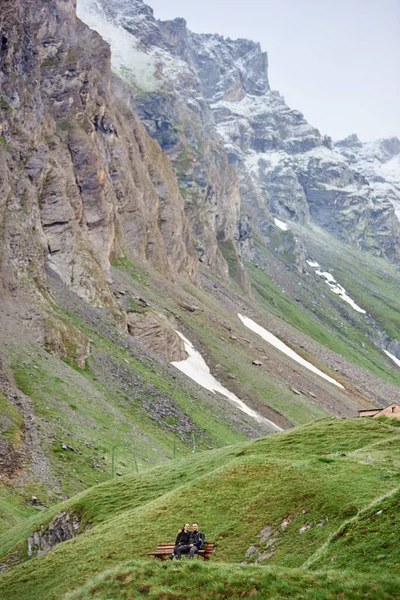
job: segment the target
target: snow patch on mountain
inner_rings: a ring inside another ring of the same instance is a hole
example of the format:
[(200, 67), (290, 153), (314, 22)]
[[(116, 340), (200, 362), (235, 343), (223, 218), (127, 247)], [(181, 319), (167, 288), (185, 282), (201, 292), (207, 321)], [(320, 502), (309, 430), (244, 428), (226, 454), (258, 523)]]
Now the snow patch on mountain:
[(288, 225), (282, 221), (276, 218), (274, 220), (276, 226), (280, 229), (284, 231), (288, 231), (289, 229)]
[(79, 0), (77, 7), (77, 16), (90, 27), (99, 33), (111, 47), (111, 61), (113, 70), (119, 74), (128, 84), (133, 85), (144, 92), (154, 92), (161, 89), (169, 82), (176, 82), (185, 78), (189, 70), (188, 65), (177, 57), (172, 55), (161, 47), (153, 44), (145, 44), (142, 39), (135, 35), (135, 31), (140, 31), (140, 27), (149, 27), (152, 11), (144, 4), (143, 9), (148, 8), (147, 12), (131, 14), (134, 9), (133, 3), (120, 0), (113, 3), (114, 11), (107, 4), (89, 0)]
[(213, 393), (218, 393), (228, 398), (236, 407), (249, 416), (261, 423), (276, 431), (283, 431), (280, 427), (271, 421), (267, 419), (249, 407), (233, 393), (224, 387), (211, 373), (209, 368), (201, 354), (196, 350), (191, 342), (182, 334), (178, 330), (176, 332), (184, 342), (186, 352), (188, 356), (187, 360), (170, 363), (198, 384)]
[(251, 319), (238, 313), (238, 317), (245, 326), (257, 334), (269, 343), (295, 361), (324, 379), (342, 389), (345, 389), (344, 386), (320, 370), (311, 363), (304, 359), (278, 338)]
[(388, 352), (389, 351), (384, 350), (385, 354), (399, 367), (400, 367), (400, 360), (395, 356)]
[(103, 39), (109, 43), (112, 49), (112, 67), (116, 71), (126, 80), (145, 91), (155, 91), (161, 87), (162, 83), (160, 79), (156, 77), (157, 62), (154, 53), (147, 53), (141, 49), (129, 32), (121, 26), (117, 18), (114, 23), (108, 19), (100, 5), (87, 0), (79, 0), (77, 7), (77, 11), (78, 17), (90, 27), (99, 33)]
[(357, 305), (354, 300), (350, 297), (344, 287), (339, 284), (333, 276), (332, 274), (326, 271), (321, 271), (319, 263), (313, 261), (307, 260), (307, 264), (311, 267), (315, 269), (315, 273), (322, 278), (323, 278), (332, 291), (333, 293), (337, 294), (340, 298), (346, 302), (356, 311), (362, 314), (366, 314), (366, 311)]
[(382, 201), (389, 200), (393, 205), (395, 209), (397, 217), (400, 221), (400, 140), (396, 137), (376, 140), (372, 142), (362, 143), (355, 134), (336, 143), (335, 147), (350, 163), (355, 168), (367, 178), (369, 184), (376, 194)]

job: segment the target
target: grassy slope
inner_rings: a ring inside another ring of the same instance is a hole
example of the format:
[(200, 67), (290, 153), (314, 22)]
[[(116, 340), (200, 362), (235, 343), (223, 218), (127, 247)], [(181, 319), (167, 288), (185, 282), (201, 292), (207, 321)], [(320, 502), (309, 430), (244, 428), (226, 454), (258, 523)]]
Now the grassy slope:
[[(371, 338), (376, 333), (368, 319), (355, 313), (324, 284), (317, 278), (320, 289), (317, 303), (315, 303), (315, 291), (310, 296), (309, 301), (302, 305), (294, 301), (278, 287), (266, 273), (252, 263), (247, 263), (246, 267), (250, 278), (255, 295), (260, 304), (315, 340), (341, 355), (358, 366), (365, 368), (390, 383), (400, 386), (400, 375), (383, 353), (372, 343)], [(337, 247), (338, 242), (323, 233), (324, 246), (314, 240), (309, 242), (311, 250), (326, 270), (332, 273), (347, 290), (351, 297), (373, 316), (385, 331), (396, 340), (400, 334), (400, 311), (398, 277), (392, 265), (349, 248), (347, 254)], [(257, 251), (268, 260), (274, 260), (267, 249), (257, 242)], [(310, 241), (310, 231), (306, 233)]]
[(285, 600), (292, 598), (299, 600), (384, 600), (395, 599), (398, 593), (400, 580), (394, 575), (382, 575), (369, 578), (351, 573), (307, 573), (301, 570), (248, 566), (244, 567), (228, 565), (209, 565), (197, 562), (178, 564), (162, 564), (139, 562), (126, 563), (95, 578), (86, 584), (83, 588), (68, 595), (66, 600), (129, 600), (145, 598), (156, 600), (203, 600), (207, 598), (238, 600), (243, 598)]
[[(21, 443), (23, 420), (21, 415), (18, 411), (6, 398), (0, 391), (0, 443), (8, 452), (10, 448), (17, 449)], [(30, 514), (34, 511), (25, 505), (19, 494), (0, 481), (0, 534), (16, 523)]]
[[(20, 494), (7, 486), (3, 484), (0, 484), (0, 535), (9, 530), (13, 526), (36, 512), (34, 508), (27, 506)], [(22, 492), (26, 494), (26, 489)]]
[[(61, 598), (63, 593), (82, 584), (91, 576), (130, 558), (141, 557), (155, 546), (157, 542), (173, 538), (175, 530), (187, 519), (198, 519), (208, 538), (217, 541), (216, 561), (241, 563), (250, 544), (258, 547), (253, 559), (266, 549), (266, 540), (262, 543), (257, 534), (268, 525), (274, 553), (269, 559), (269, 563), (287, 567), (299, 567), (309, 558), (337, 531), (341, 524), (381, 494), (399, 485), (398, 460), (399, 456), (398, 435), (394, 438), (395, 430), (371, 420), (326, 420), (238, 446), (204, 453), (148, 472), (101, 485), (68, 502), (69, 506), (94, 523), (92, 529), (74, 540), (65, 543), (40, 558), (29, 561), (4, 573), (0, 579), (0, 594), (3, 600), (21, 600)], [(32, 521), (14, 529), (0, 539), (1, 555), (15, 549), (35, 527)], [(365, 447), (376, 460), (367, 462), (361, 449)], [(381, 445), (392, 439), (397, 439), (397, 446), (386, 449)], [(396, 459), (391, 463), (385, 460), (394, 453)], [(41, 516), (44, 523), (51, 518), (51, 514)]]
[[(41, 421), (44, 435), (42, 446), (49, 458), (52, 471), (60, 478), (63, 491), (70, 496), (97, 483), (111, 478), (112, 446), (118, 446), (115, 450), (115, 470), (124, 473), (134, 468), (134, 451), (139, 469), (172, 458), (175, 443), (177, 456), (181, 457), (192, 452), (192, 437), (188, 434), (184, 440), (178, 437), (174, 442), (175, 432), (173, 427), (163, 427), (152, 419), (143, 406), (143, 402), (153, 397), (170, 399), (193, 423), (196, 433), (197, 448), (201, 450), (210, 446), (219, 447), (245, 440), (245, 434), (226, 420), (216, 405), (213, 409), (201, 395), (192, 398), (192, 390), (183, 383), (178, 385), (171, 372), (155, 362), (143, 357), (133, 345), (127, 347), (123, 338), (119, 341), (105, 336), (95, 326), (71, 314), (67, 317), (91, 339), (92, 352), (84, 369), (78, 369), (75, 364), (63, 362), (57, 357), (36, 346), (16, 347), (8, 353), (7, 357), (18, 388), (31, 398), (35, 413)], [(113, 378), (105, 376), (101, 361), (105, 359), (113, 363), (117, 376)], [(128, 390), (120, 385), (119, 375), (123, 375), (129, 383)], [(43, 502), (54, 501), (54, 494), (40, 496)], [(63, 443), (74, 449), (63, 452), (60, 447)], [(4, 433), (14, 435), (15, 426)]]
[(23, 423), (23, 418), (19, 412), (7, 399), (0, 390), (0, 415), (1, 419), (0, 428), (0, 435), (4, 438), (13, 446), (18, 446), (22, 436), (21, 430)]
[[(379, 327), (388, 335), (394, 339), (398, 339), (400, 334), (400, 296), (398, 267), (379, 258), (347, 246), (344, 253), (342, 243), (314, 225), (312, 230), (304, 231), (309, 251), (324, 269), (332, 273), (339, 283), (346, 288), (350, 296), (372, 316)], [(368, 336), (374, 330), (362, 318), (363, 324), (359, 330)], [(386, 360), (386, 364), (393, 366), (391, 361)], [(364, 340), (364, 341), (368, 348), (368, 340)], [(398, 377), (395, 382), (399, 385)], [(395, 374), (399, 377), (397, 369)]]
[[(246, 428), (236, 426), (233, 419), (226, 419), (226, 405), (219, 406), (218, 400), (210, 403), (209, 397), (175, 377), (174, 372), (143, 356), (132, 344), (128, 347), (126, 341), (104, 315), (111, 336), (106, 335), (95, 319), (72, 309), (65, 309), (52, 305), (53, 316), (78, 329), (91, 340), (92, 351), (84, 369), (80, 369), (71, 361), (61, 361), (58, 357), (35, 345), (16, 345), (8, 350), (6, 358), (20, 390), (30, 397), (43, 434), (43, 449), (49, 458), (51, 471), (60, 482), (62, 491), (70, 496), (111, 477), (112, 446), (118, 446), (115, 450), (115, 470), (125, 473), (134, 467), (134, 450), (139, 470), (173, 457), (175, 427), (162, 427), (151, 418), (142, 403), (153, 397), (171, 399), (194, 425), (198, 450), (237, 443), (247, 438)], [(126, 276), (138, 294), (148, 299), (157, 309), (174, 314), (201, 339), (203, 347), (215, 363), (223, 364), (226, 371), (237, 378), (252, 397), (280, 411), (296, 425), (327, 416), (327, 412), (304, 397), (299, 397), (287, 386), (253, 367), (245, 351), (215, 328), (215, 319), (227, 316), (234, 324), (237, 319), (203, 290), (184, 282), (178, 294), (166, 295), (161, 281), (156, 286), (149, 273), (140, 271), (124, 258), (114, 263)], [(0, 519), (0, 530), (7, 528), (32, 511), (27, 505), (31, 495), (37, 495), (45, 505), (57, 501), (57, 494), (33, 481), (22, 487), (0, 487), (5, 490), (0, 499), (3, 509)], [(12, 412), (12, 418), (2, 435), (10, 437), (19, 434), (19, 412), (1, 397), (0, 406), (3, 414)], [(104, 374), (103, 361), (113, 362), (114, 369), (126, 377), (130, 387), (122, 388), (119, 376), (112, 378)], [(176, 438), (176, 454), (181, 458), (192, 451), (191, 433), (183, 440)], [(179, 295), (188, 303), (200, 303), (205, 308), (196, 315), (187, 313), (178, 303)], [(63, 442), (74, 450), (61, 451)]]
[[(333, 240), (323, 232), (323, 246), (321, 256), (334, 275), (350, 293), (376, 321), (389, 336), (395, 339), (399, 336), (400, 328), (400, 311), (399, 278), (398, 267), (384, 260), (350, 248), (344, 254), (342, 246), (337, 240)], [(318, 237), (322, 232), (318, 231)]]
[[(140, 469), (172, 457), (175, 431), (158, 426), (143, 409), (142, 399), (154, 394), (172, 398), (203, 435), (198, 435), (197, 446), (202, 449), (240, 442), (246, 435), (226, 421), (222, 412), (210, 407), (201, 395), (193, 399), (193, 389), (176, 382), (169, 371), (133, 352), (124, 345), (100, 333), (93, 324), (70, 312), (60, 311), (60, 316), (74, 324), (92, 340), (93, 351), (85, 369), (80, 370), (35, 347), (18, 348), (8, 358), (20, 389), (31, 397), (37, 414), (44, 423), (44, 448), (49, 457), (53, 473), (60, 478), (63, 491), (70, 496), (111, 476), (111, 448), (116, 444), (116, 470), (126, 473), (134, 467), (133, 449)], [(251, 365), (248, 348), (232, 340), (229, 333), (216, 326), (218, 318), (237, 329), (236, 314), (231, 314), (210, 295), (186, 282), (181, 282), (181, 299), (199, 304), (202, 308), (195, 314), (183, 310), (174, 295), (163, 294), (148, 274), (141, 272), (124, 258), (114, 263), (158, 309), (176, 316), (201, 344), (201, 348), (212, 364), (222, 364), (225, 372), (242, 386), (236, 393), (243, 392), (261, 405), (265, 404), (280, 412), (293, 424), (301, 424), (326, 416), (326, 411), (305, 396), (298, 396), (286, 385)], [(313, 315), (288, 298), (261, 270), (249, 264), (249, 272), (256, 297), (263, 309), (277, 315), (326, 346), (387, 380), (400, 385), (400, 376), (387, 365), (387, 360), (356, 326), (349, 325), (344, 333), (337, 325), (335, 314)], [(362, 278), (353, 264), (355, 259), (352, 254), (337, 262), (340, 272), (337, 276), (348, 288), (351, 294), (370, 310), (371, 314), (393, 335), (398, 329), (397, 297), (393, 269), (385, 263), (360, 255)], [(47, 494), (37, 483), (33, 482), (17, 491), (1, 486), (0, 502), (2, 509), (0, 532), (31, 512), (26, 502), (32, 494), (39, 495), (44, 502), (55, 501), (54, 493)], [(145, 384), (142, 396), (127, 393), (118, 386), (118, 382), (100, 378), (102, 356), (110, 358), (118, 368), (128, 372), (129, 377)], [(331, 255), (320, 247), (318, 256), (335, 273), (328, 260), (335, 262), (337, 249), (333, 243)], [(183, 456), (191, 452), (190, 440), (181, 441), (177, 439), (177, 455)], [(16, 422), (3, 434), (8, 436), (19, 434)], [(61, 452), (61, 442), (70, 445), (75, 451)], [(224, 381), (228, 387), (235, 387), (235, 381)], [(324, 327), (319, 320), (323, 316), (328, 326)], [(240, 296), (241, 292), (235, 287), (234, 293)]]
[[(251, 399), (250, 404), (257, 407), (257, 404), (271, 407), (280, 413), (291, 423), (295, 425), (303, 424), (330, 414), (324, 408), (311, 401), (306, 395), (299, 396), (285, 383), (275, 378), (273, 373), (268, 373), (262, 369), (255, 369), (252, 363), (253, 358), (258, 358), (260, 353), (257, 348), (264, 344), (254, 333), (253, 348), (242, 340), (252, 338), (253, 334), (240, 323), (236, 311), (232, 311), (229, 302), (220, 302), (204, 290), (185, 281), (181, 281), (181, 289), (170, 295), (155, 282), (138, 290), (157, 310), (174, 316), (184, 327), (184, 332), (204, 355), (209, 365), (222, 365), (225, 372), (236, 379), (240, 387), (235, 390), (235, 382), (229, 379), (223, 383), (244, 400)], [(248, 299), (243, 298), (242, 293), (235, 285), (232, 290), (224, 282), (218, 282), (218, 286), (228, 298), (231, 293), (238, 305), (242, 302), (248, 304)], [(183, 310), (181, 303), (198, 305), (199, 310), (194, 313)], [(132, 275), (130, 265), (118, 263), (120, 267), (128, 276)], [(346, 403), (351, 402), (343, 395), (338, 401)], [(236, 334), (237, 340), (232, 339), (232, 333)]]
[[(399, 486), (396, 490), (362, 511), (355, 517), (342, 525), (328, 541), (309, 561), (309, 566), (313, 568), (355, 569), (378, 573), (384, 570), (387, 572), (399, 570), (400, 564), (400, 547), (398, 537), (398, 533), (400, 529), (400, 479)], [(398, 447), (392, 443), (393, 460), (398, 459)], [(387, 444), (385, 450), (390, 450), (389, 444)]]
[[(312, 404), (308, 398), (296, 395), (291, 388), (283, 383), (265, 375), (264, 371), (255, 369), (249, 357), (249, 349), (233, 343), (228, 339), (217, 332), (208, 318), (208, 312), (204, 311), (190, 317), (186, 315), (182, 316), (185, 322), (196, 334), (201, 340), (215, 363), (223, 364), (226, 371), (240, 382), (258, 402), (271, 407), (284, 416), (295, 425), (303, 424), (328, 415), (327, 411), (318, 405)], [(234, 324), (236, 314), (231, 320)], [(245, 335), (252, 336), (247, 330)], [(201, 291), (196, 294), (201, 297)]]

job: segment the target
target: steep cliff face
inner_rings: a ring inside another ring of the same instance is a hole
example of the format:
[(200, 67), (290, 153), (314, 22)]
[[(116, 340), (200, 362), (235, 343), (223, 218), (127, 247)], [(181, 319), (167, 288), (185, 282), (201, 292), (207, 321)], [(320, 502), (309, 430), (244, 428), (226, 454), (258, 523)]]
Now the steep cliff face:
[(192, 233), (197, 241), (196, 248), (200, 260), (225, 278), (228, 274), (228, 267), (218, 247), (218, 242), (233, 242), (238, 236), (240, 204), (239, 183), (235, 170), (228, 162), (223, 143), (216, 131), (211, 109), (203, 94), (197, 75), (191, 64), (192, 40), (184, 19), (163, 23), (155, 20), (151, 9), (140, 0), (129, 2), (122, 0), (81, 0), (78, 4), (78, 14), (88, 25), (96, 30), (111, 44), (113, 68), (129, 85), (131, 90), (131, 105), (139, 115), (148, 132), (159, 144), (172, 161), (177, 173), (180, 190), (185, 200), (185, 209), (190, 221)]
[(331, 140), (323, 136), (307, 122), (299, 111), (290, 109), (278, 93), (270, 90), (267, 74), (267, 60), (257, 45), (244, 40), (230, 41), (214, 35), (192, 35), (192, 52), (191, 61), (199, 76), (203, 91), (212, 108), (218, 131), (224, 139), (230, 162), (236, 165), (241, 177), (241, 191), (244, 201), (257, 208), (260, 219), (260, 208), (283, 220), (291, 219), (302, 222), (312, 220), (335, 235), (363, 249), (369, 250), (393, 260), (400, 256), (400, 231), (392, 203), (386, 195), (378, 192), (366, 177), (355, 160), (352, 165), (332, 144)]
[(3, 286), (10, 288), (34, 282), (46, 288), (45, 266), (51, 268), (82, 297), (98, 305), (114, 305), (107, 283), (111, 259), (125, 254), (139, 260), (148, 261), (166, 274), (183, 273), (195, 280), (197, 259), (193, 250), (182, 200), (173, 170), (156, 143), (148, 137), (142, 125), (129, 106), (129, 99), (121, 84), (111, 96), (110, 50), (105, 42), (76, 18), (74, 0), (39, 2), (7, 0), (2, 5), (0, 70), (1, 100), (0, 106), (1, 224), (1, 270)]

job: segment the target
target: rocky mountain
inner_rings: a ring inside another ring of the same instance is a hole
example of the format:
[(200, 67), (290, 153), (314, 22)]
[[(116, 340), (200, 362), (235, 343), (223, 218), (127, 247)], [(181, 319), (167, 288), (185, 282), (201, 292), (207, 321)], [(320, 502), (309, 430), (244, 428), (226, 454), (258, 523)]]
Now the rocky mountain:
[[(195, 246), (200, 260), (224, 277), (228, 277), (228, 267), (218, 246), (218, 242), (227, 244), (235, 255), (238, 268), (242, 272), (234, 240), (239, 230), (240, 197), (238, 180), (235, 170), (229, 165), (222, 141), (215, 129), (212, 113), (202, 91), (198, 78), (186, 61), (178, 57), (174, 47), (175, 43), (179, 44), (179, 32), (186, 32), (184, 20), (176, 20), (176, 30), (167, 24), (162, 31), (150, 8), (141, 2), (95, 2), (84, 0), (78, 4), (78, 15), (90, 26), (98, 31), (113, 46), (112, 57), (114, 70), (131, 88), (131, 105), (139, 115), (149, 134), (157, 140), (163, 150), (171, 159), (176, 169), (181, 193), (185, 200), (186, 213), (189, 218), (193, 235), (197, 241)], [(245, 274), (241, 272), (241, 284), (246, 285)]]
[[(258, 44), (245, 40), (229, 40), (217, 35), (200, 35), (191, 33), (182, 19), (166, 22), (155, 21), (152, 10), (140, 0), (129, 2), (117, 0), (78, 0), (78, 15), (111, 43), (114, 69), (136, 90), (136, 107), (149, 132), (173, 158), (180, 183), (193, 202), (193, 192), (200, 203), (205, 201), (210, 220), (209, 192), (226, 187), (213, 183), (209, 163), (204, 165), (204, 156), (210, 156), (210, 148), (204, 152), (204, 131), (215, 149), (223, 139), (229, 164), (234, 166), (239, 175), (242, 213), (251, 212), (258, 226), (268, 237), (273, 217), (305, 223), (312, 221), (336, 236), (358, 247), (395, 261), (399, 258), (400, 226), (390, 198), (376, 190), (363, 173), (334, 147), (331, 140), (310, 125), (299, 111), (290, 109), (280, 94), (271, 90), (268, 78), (268, 60)], [(215, 193), (216, 208), (209, 223), (218, 220), (217, 237), (225, 240), (235, 235), (238, 240), (242, 238), (236, 214), (227, 219), (227, 209), (233, 206), (231, 197)], [(203, 185), (203, 192), (198, 194), (200, 180)], [(220, 225), (230, 223), (230, 231)], [(201, 149), (197, 157), (194, 148)]]
[(99, 36), (76, 19), (74, 1), (43, 2), (43, 10), (38, 11), (35, 2), (3, 2), (2, 20), (0, 130), (2, 143), (0, 149), (2, 177), (1, 213), (2, 223), (2, 285), (11, 291), (24, 280), (37, 281), (46, 289), (45, 267), (54, 270), (69, 287), (94, 304), (115, 306), (107, 285), (111, 259), (122, 256), (122, 250), (137, 260), (148, 261), (156, 267), (172, 275), (181, 271), (195, 281), (197, 265), (183, 208), (183, 203), (173, 170), (157, 144), (147, 136), (141, 123), (129, 107), (121, 89), (111, 93), (110, 48)]
[(0, 532), (32, 512), (111, 477), (203, 450), (221, 447), (329, 416), (353, 417), (360, 407), (385, 406), (399, 397), (399, 308), (398, 267), (383, 257), (394, 259), (397, 251), (397, 221), (390, 201), (378, 198), (371, 179), (339, 148), (323, 137), (269, 88), (267, 57), (254, 42), (191, 34), (183, 20), (159, 23), (148, 6), (139, 0), (80, 0), (79, 14), (98, 34), (77, 18), (75, 0), (4, 0), (0, 20)]
[(364, 175), (373, 189), (377, 197), (383, 201), (387, 198), (393, 204), (398, 219), (400, 219), (400, 141), (397, 137), (382, 139), (372, 142), (363, 143), (358, 139), (357, 135), (353, 134), (345, 139), (336, 143), (335, 147), (355, 169)]

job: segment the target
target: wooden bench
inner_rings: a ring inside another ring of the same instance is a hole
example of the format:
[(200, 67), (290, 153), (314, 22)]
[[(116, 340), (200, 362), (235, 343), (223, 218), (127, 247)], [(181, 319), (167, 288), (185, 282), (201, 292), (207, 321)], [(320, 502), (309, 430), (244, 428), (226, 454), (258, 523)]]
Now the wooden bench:
[[(167, 560), (172, 553), (174, 549), (175, 545), (174, 543), (161, 543), (158, 544), (155, 552), (149, 552), (148, 555), (158, 558), (163, 561)], [(205, 542), (203, 548), (196, 553), (197, 556), (201, 556), (205, 561), (209, 560), (210, 556), (215, 550), (215, 542)], [(181, 555), (185, 557), (185, 554)]]

